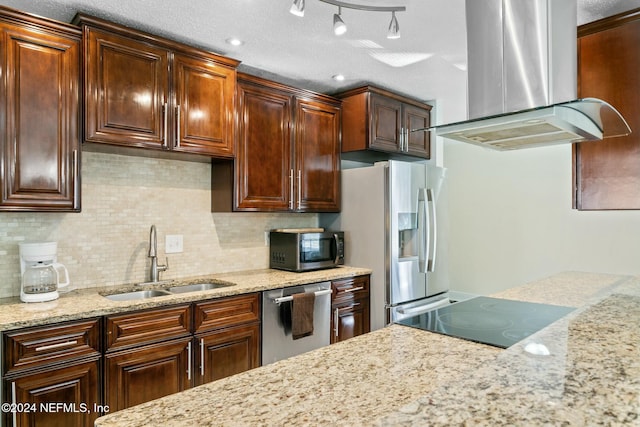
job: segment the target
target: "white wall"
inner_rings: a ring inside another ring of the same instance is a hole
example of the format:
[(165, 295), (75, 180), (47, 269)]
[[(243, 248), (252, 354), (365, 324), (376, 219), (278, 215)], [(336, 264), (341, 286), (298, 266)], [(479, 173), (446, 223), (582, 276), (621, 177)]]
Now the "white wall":
[(448, 140), (444, 141), (444, 164), (448, 168), (449, 216), (450, 224), (449, 261), (451, 288), (458, 291), (482, 294), (489, 294), (563, 271), (583, 271), (622, 274), (640, 274), (640, 211), (578, 211), (572, 209), (571, 147), (568, 145), (520, 150), (516, 152), (500, 152)]

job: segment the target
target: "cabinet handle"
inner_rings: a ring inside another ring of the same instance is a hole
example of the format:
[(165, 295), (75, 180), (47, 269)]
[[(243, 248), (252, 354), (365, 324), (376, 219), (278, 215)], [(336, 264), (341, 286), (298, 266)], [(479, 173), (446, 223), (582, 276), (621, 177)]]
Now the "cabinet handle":
[(17, 422), (17, 413), (16, 409), (17, 403), (17, 399), (16, 386), (15, 382), (11, 382), (11, 397), (13, 406), (12, 417), (12, 422), (14, 427), (18, 425)]
[(189, 382), (191, 380), (192, 362), (192, 342), (189, 342), (188, 345), (188, 363), (187, 372)]
[(204, 376), (204, 340), (205, 339), (201, 338), (200, 343), (200, 366), (201, 376), (205, 377)]
[(337, 308), (336, 311), (338, 311), (338, 312), (351, 309), (361, 304), (358, 302), (354, 303), (353, 303), (348, 306)]
[(79, 183), (80, 175), (79, 153), (77, 149), (73, 149), (72, 158), (73, 165), (72, 163), (73, 173), (73, 181), (72, 186), (73, 184), (74, 199), (73, 203), (74, 207), (77, 207), (80, 193), (81, 189), (80, 188), (80, 181)]
[(176, 142), (175, 146), (179, 148), (181, 143), (181, 110), (179, 105), (177, 105), (176, 108), (176, 119), (177, 127), (176, 138)]
[(297, 200), (298, 210), (302, 209), (301, 208), (302, 189), (301, 180), (301, 171), (299, 168), (297, 175), (298, 191), (298, 195)]
[(39, 346), (41, 347), (36, 347), (35, 352), (50, 350), (63, 347), (70, 346), (78, 344), (78, 340), (74, 340), (72, 341), (68, 341), (49, 345)]
[(407, 127), (405, 130), (405, 152), (409, 153), (409, 130)]
[(361, 286), (359, 287), (355, 287), (347, 289), (346, 289), (342, 292), (346, 293), (350, 293), (359, 291), (364, 289), (365, 288)]
[(294, 176), (294, 170), (290, 168), (290, 173), (289, 177), (290, 183), (290, 193), (289, 198), (290, 196), (289, 205), (289, 209), (293, 211), (294, 204), (293, 206), (294, 200), (293, 202), (294, 196), (294, 179), (293, 174)]
[(163, 103), (163, 109), (164, 131), (162, 141), (162, 148), (167, 148), (167, 143), (168, 123), (168, 107), (167, 103)]

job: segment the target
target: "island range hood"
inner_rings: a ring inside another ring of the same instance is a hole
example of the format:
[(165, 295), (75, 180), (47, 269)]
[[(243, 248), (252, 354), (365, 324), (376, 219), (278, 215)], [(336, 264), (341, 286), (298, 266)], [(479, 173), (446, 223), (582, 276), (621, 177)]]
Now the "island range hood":
[(577, 0), (466, 0), (467, 43), (468, 53), (468, 110), (469, 120), (445, 125), (438, 125), (428, 128), (439, 136), (501, 150), (508, 150), (603, 139), (609, 137), (628, 135), (631, 131), (625, 120), (615, 108), (604, 101), (593, 98), (577, 99)]

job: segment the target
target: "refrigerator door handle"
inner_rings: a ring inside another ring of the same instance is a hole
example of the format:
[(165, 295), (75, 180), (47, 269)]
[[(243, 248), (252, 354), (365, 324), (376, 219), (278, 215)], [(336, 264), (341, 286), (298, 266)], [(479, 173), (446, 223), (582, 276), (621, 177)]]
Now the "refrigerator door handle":
[(431, 239), (430, 233), (429, 218), (429, 212), (426, 207), (428, 198), (427, 189), (421, 188), (418, 192), (418, 212), (417, 219), (418, 223), (417, 225), (419, 237), (418, 259), (419, 269), (420, 273), (427, 273), (427, 259), (429, 259), (429, 251), (430, 247), (429, 243)]
[(419, 251), (419, 271), (422, 273), (433, 272), (435, 268), (436, 247), (437, 239), (436, 210), (434, 194), (432, 189), (428, 189), (420, 188), (418, 196), (418, 232), (420, 236)]
[(430, 232), (431, 237), (430, 242), (431, 248), (428, 253), (432, 254), (428, 260), (427, 267), (427, 271), (432, 272), (435, 270), (437, 234), (436, 211), (436, 201), (435, 201), (433, 189), (429, 188), (431, 189), (427, 189), (427, 197), (429, 205), (431, 209), (431, 223), (430, 221), (431, 234)]

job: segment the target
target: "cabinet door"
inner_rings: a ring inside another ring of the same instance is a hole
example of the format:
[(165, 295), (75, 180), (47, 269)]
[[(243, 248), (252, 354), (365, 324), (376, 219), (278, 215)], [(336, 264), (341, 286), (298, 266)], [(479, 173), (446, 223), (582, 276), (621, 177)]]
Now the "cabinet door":
[(430, 159), (430, 131), (425, 131), (411, 132), (411, 130), (428, 128), (430, 125), (430, 110), (406, 104), (403, 107), (403, 117), (402, 121), (404, 125), (406, 142), (405, 151), (410, 155), (426, 158)]
[(175, 53), (173, 64), (174, 81), (176, 86), (176, 119), (174, 150), (218, 156), (232, 157), (234, 153), (234, 135), (233, 124), (235, 89), (235, 70), (204, 59), (197, 59)]
[(290, 203), (293, 189), (291, 158), (291, 96), (275, 90), (239, 83), (239, 122), (237, 155), (235, 167), (236, 180), (235, 187), (236, 210), (255, 211), (286, 211), (293, 207)]
[(340, 111), (339, 107), (316, 101), (304, 99), (297, 99), (296, 105), (295, 121), (296, 125), (295, 142), (295, 185), (296, 193), (294, 197), (296, 211), (325, 212), (338, 212), (340, 207)]
[(369, 303), (365, 300), (358, 300), (345, 306), (333, 306), (332, 326), (331, 343), (339, 342), (369, 332)]
[(85, 27), (85, 141), (149, 148), (166, 148), (170, 111), (166, 108), (169, 99), (168, 50), (89, 27)]
[(210, 331), (236, 325), (258, 322), (260, 321), (260, 293), (250, 293), (200, 302), (195, 304), (194, 323), (194, 330), (196, 334)]
[(10, 26), (3, 26), (2, 45), (4, 62), (2, 66), (4, 86), (1, 87), (0, 126), (2, 158), (1, 173), (2, 195), (0, 210), (11, 211), (80, 211), (79, 152), (79, 40)]
[(106, 351), (110, 353), (131, 347), (135, 347), (173, 339), (186, 337), (191, 335), (192, 319), (190, 305), (176, 305), (129, 313), (110, 315), (105, 318), (106, 344)]
[(579, 28), (578, 53), (579, 98), (593, 97), (602, 99), (610, 103), (622, 114), (633, 131), (629, 136), (606, 138), (599, 142), (586, 142), (574, 144), (573, 172), (574, 186), (574, 207), (583, 210), (605, 210), (640, 209), (640, 98), (637, 94), (640, 90), (640, 52), (638, 48), (640, 41), (640, 19), (636, 11), (630, 11), (628, 16), (618, 15), (602, 22), (597, 21)]
[(105, 365), (104, 388), (105, 404), (109, 406), (111, 412), (123, 409), (164, 396), (182, 391), (189, 388), (193, 371), (191, 354), (192, 346), (192, 337), (188, 337), (177, 340), (135, 348), (105, 356)]
[(196, 365), (199, 370), (196, 375), (196, 385), (202, 384), (230, 376), (260, 366), (260, 324), (253, 324), (227, 328), (196, 336), (198, 342), (199, 354)]
[[(24, 411), (15, 413), (15, 426), (31, 426), (82, 427), (92, 425), (97, 417), (101, 415), (99, 378), (100, 366), (99, 360), (68, 364), (54, 370), (40, 371), (4, 381), (7, 398), (4, 402), (27, 403), (29, 408), (36, 411)], [(10, 420), (13, 414), (6, 414)], [(48, 412), (42, 407), (51, 409)]]
[(369, 148), (389, 152), (396, 152), (401, 151), (400, 142), (401, 144), (402, 118), (401, 114), (402, 108), (402, 103), (396, 100), (375, 94), (371, 94), (370, 103), (371, 101), (370, 141)]

